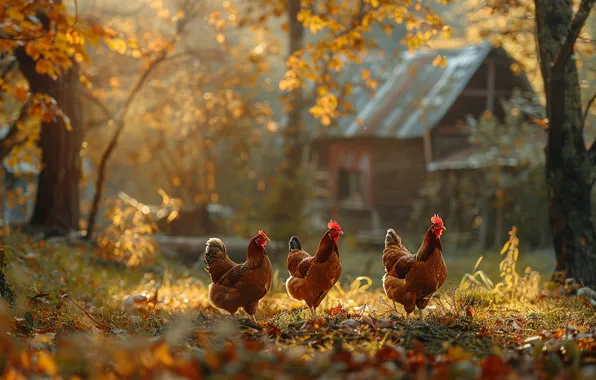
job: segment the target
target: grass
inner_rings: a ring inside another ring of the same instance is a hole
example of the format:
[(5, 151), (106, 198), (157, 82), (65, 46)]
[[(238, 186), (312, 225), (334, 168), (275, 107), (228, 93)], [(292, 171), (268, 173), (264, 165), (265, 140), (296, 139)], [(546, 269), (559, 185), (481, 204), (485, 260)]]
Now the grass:
[[(445, 363), (471, 363), (470, 371), (489, 371), (495, 356), (505, 364), (507, 356), (503, 352), (525, 352), (546, 343), (543, 360), (562, 344), (569, 331), (578, 332), (574, 344), (587, 353), (595, 351), (594, 336), (586, 335), (596, 324), (595, 311), (572, 296), (555, 296), (544, 293), (532, 298), (512, 298), (499, 293), (473, 289), (463, 292), (454, 287), (466, 272), (470, 272), (478, 256), (472, 253), (445, 253), (450, 272), (449, 281), (433, 299), (427, 319), (404, 320), (400, 305), (396, 311), (379, 288), (382, 274), (380, 255), (356, 254), (342, 250), (344, 274), (319, 308), (320, 319), (311, 322), (309, 311), (286, 295), (284, 285), (286, 271), (279, 264), (270, 293), (261, 301), (257, 326), (249, 319), (225, 317), (207, 303), (208, 278), (201, 263), (189, 269), (172, 260), (160, 259), (157, 264), (133, 270), (96, 259), (86, 245), (26, 241), (6, 247), (8, 265), (5, 272), (17, 295), (17, 301), (5, 316), (9, 322), (4, 326), (15, 338), (13, 344), (0, 337), (0, 352), (20, 352), (18, 342), (26, 342), (34, 348), (25, 350), (33, 361), (47, 360), (49, 368), (25, 367), (24, 360), (0, 364), (0, 373), (11, 368), (21, 374), (54, 373), (63, 377), (102, 378), (96, 370), (101, 365), (102, 374), (150, 376), (158, 369), (173, 372), (183, 377), (196, 370), (204, 376), (225, 374), (229, 367), (246, 376), (254, 370), (257, 377), (270, 378), (306, 370), (308, 376), (356, 373), (411, 373), (423, 361), (435, 369), (428, 376), (438, 376)], [(483, 269), (496, 283), (499, 276), (500, 252), (484, 254)], [(544, 253), (521, 253), (517, 265), (523, 269), (526, 263), (540, 263), (548, 268)], [(590, 364), (590, 355), (579, 354), (583, 368)], [(339, 367), (333, 365), (334, 360), (344, 364)], [(45, 360), (41, 352), (51, 355)]]

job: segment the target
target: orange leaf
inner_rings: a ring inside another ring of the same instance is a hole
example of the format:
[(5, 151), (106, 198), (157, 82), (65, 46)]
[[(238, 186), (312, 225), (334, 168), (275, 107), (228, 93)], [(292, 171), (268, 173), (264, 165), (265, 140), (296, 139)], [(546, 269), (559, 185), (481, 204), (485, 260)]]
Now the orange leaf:
[(52, 63), (49, 61), (45, 59), (39, 59), (36, 64), (35, 68), (37, 73), (42, 75), (51, 73), (52, 69)]
[(23, 103), (25, 102), (28, 96), (28, 92), (26, 89), (19, 87), (15, 87), (13, 93), (14, 97), (20, 102)]
[(58, 372), (58, 368), (56, 364), (53, 359), (47, 351), (40, 351), (37, 355), (37, 361), (36, 370), (40, 372), (51, 376), (55, 376)]

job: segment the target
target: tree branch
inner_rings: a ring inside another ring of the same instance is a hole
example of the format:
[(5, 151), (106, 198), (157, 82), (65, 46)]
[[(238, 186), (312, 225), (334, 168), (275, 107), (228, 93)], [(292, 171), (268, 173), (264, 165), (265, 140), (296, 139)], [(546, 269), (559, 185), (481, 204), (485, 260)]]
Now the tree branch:
[(112, 119), (112, 121), (115, 117), (115, 116), (107, 107), (107, 106), (96, 97), (91, 94), (91, 93), (84, 91), (83, 91), (81, 95), (90, 101), (100, 109), (108, 119)]
[(18, 117), (13, 122), (9, 128), (9, 132), (4, 138), (0, 140), (0, 162), (11, 152), (12, 148), (23, 141), (17, 141), (15, 137), (18, 131), (17, 124), (20, 121), (24, 118), (27, 112), (27, 104), (24, 104), (20, 112)]
[[(159, 53), (157, 57), (151, 61), (146, 69), (137, 81), (135, 85), (131, 90), (125, 103), (116, 117), (116, 129), (111, 137), (109, 142), (101, 157), (98, 170), (98, 177), (96, 181), (96, 187), (91, 210), (89, 214), (86, 233), (84, 240), (91, 240), (100, 202), (102, 197), (106, 176), (107, 163), (118, 144), (119, 139), (125, 127), (125, 120), (130, 110), (131, 105), (150, 76), (157, 67), (169, 58), (169, 51), (166, 49)], [(179, 20), (176, 26), (176, 30), (170, 44), (172, 47), (177, 42), (184, 31), (185, 27), (193, 20), (194, 16)], [(188, 8), (200, 2), (191, 2), (191, 0), (186, 0), (182, 9), (187, 14), (192, 14), (197, 8)]]
[(595, 92), (589, 100), (587, 104), (583, 115), (582, 120), (581, 127), (585, 126), (586, 121), (589, 114), (590, 109), (596, 100), (596, 94)]
[(105, 181), (105, 176), (107, 163), (117, 145), (125, 126), (125, 119), (129, 111), (130, 106), (138, 94), (140, 90), (153, 71), (159, 64), (165, 60), (168, 53), (164, 51), (151, 63), (138, 80), (128, 97), (125, 104), (118, 115), (116, 123), (116, 129), (102, 155), (98, 170), (98, 177), (96, 183), (96, 187), (91, 210), (89, 215), (86, 235), (84, 236), (85, 240), (91, 240), (93, 229), (99, 208), (99, 203), (103, 194), (103, 188)]
[(568, 61), (573, 53), (575, 43), (579, 36), (583, 27), (584, 26), (589, 15), (592, 7), (596, 4), (596, 0), (582, 0), (570, 26), (568, 34), (553, 63), (553, 75), (561, 75)]

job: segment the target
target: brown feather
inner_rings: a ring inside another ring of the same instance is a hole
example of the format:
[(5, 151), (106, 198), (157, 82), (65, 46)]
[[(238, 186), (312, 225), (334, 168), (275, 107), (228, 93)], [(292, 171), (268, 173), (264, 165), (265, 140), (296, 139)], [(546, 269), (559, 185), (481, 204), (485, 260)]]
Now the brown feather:
[(288, 268), (290, 276), (286, 282), (286, 287), (289, 295), (294, 299), (304, 301), (310, 307), (318, 307), (329, 291), (338, 280), (342, 272), (342, 267), (339, 257), (339, 251), (337, 243), (329, 236), (329, 230), (323, 236), (318, 246), (316, 253), (313, 257), (303, 250), (296, 249), (290, 252), (288, 259)]
[(431, 226), (425, 235), (422, 243), (416, 255), (414, 255), (402, 244), (400, 239), (386, 237), (386, 246), (382, 258), (386, 273), (383, 279), (384, 290), (389, 298), (403, 305), (407, 313), (411, 313), (415, 308), (424, 309), (432, 296), (446, 280), (447, 270), (442, 254), (442, 246), (440, 238), (435, 235)]
[[(270, 288), (272, 277), (272, 269), (270, 261), (266, 254), (265, 247), (260, 245), (257, 241), (261, 235), (252, 238), (247, 248), (247, 260), (241, 264), (236, 264), (225, 255), (225, 246), (214, 241), (212, 242), (214, 246), (220, 246), (220, 250), (213, 249), (208, 256), (206, 252), (206, 259), (213, 282), (209, 287), (209, 301), (215, 307), (233, 314), (241, 307), (252, 316), (256, 313), (259, 301), (267, 294)], [(225, 273), (220, 273), (226, 268)]]

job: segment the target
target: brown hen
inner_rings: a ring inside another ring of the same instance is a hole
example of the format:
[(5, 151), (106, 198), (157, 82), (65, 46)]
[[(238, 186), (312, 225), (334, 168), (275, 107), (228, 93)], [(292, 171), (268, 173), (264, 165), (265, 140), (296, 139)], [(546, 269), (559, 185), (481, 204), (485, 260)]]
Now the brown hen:
[(446, 229), (441, 218), (435, 214), (431, 219), (432, 224), (427, 231), (418, 252), (414, 255), (403, 245), (401, 239), (393, 229), (388, 230), (385, 239), (385, 247), (382, 259), (386, 274), (383, 278), (383, 286), (386, 294), (390, 299), (403, 305), (408, 316), (418, 307), (423, 318), (422, 311), (428, 304), (432, 296), (446, 280), (447, 274), (447, 268), (442, 255), (441, 235)]
[(211, 305), (221, 310), (225, 310), (231, 314), (235, 314), (239, 308), (243, 308), (253, 319), (258, 307), (259, 302), (269, 291), (272, 278), (272, 267), (264, 245), (270, 240), (263, 231), (259, 231), (257, 235), (250, 240), (247, 249), (247, 257), (245, 262), (241, 264), (236, 263), (229, 258), (224, 242), (217, 238), (211, 238), (206, 242), (205, 261), (208, 265), (206, 269), (210, 275), (212, 282), (209, 287), (209, 301)]
[(289, 253), (287, 261), (290, 276), (286, 282), (287, 293), (294, 299), (304, 301), (311, 310), (314, 319), (316, 316), (316, 309), (330, 290), (338, 280), (342, 273), (342, 266), (339, 257), (338, 238), (344, 233), (337, 222), (330, 221), (328, 225), (328, 230), (321, 239), (316, 252), (314, 256), (310, 256), (307, 252), (303, 250), (300, 240), (295, 235), (290, 239), (289, 246)]

